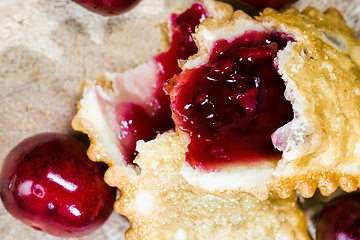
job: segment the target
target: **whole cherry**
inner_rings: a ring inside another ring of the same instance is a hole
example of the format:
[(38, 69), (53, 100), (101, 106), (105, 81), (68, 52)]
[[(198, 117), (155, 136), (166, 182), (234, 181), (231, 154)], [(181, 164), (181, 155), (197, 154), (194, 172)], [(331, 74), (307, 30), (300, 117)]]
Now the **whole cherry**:
[(43, 133), (28, 138), (21, 142), (8, 154), (3, 163), (0, 174), (0, 192), (3, 203), (7, 211), (16, 218), (37, 230), (43, 231), (58, 237), (78, 237), (86, 235), (99, 228), (108, 218), (113, 210), (113, 206), (116, 196), (116, 189), (108, 186), (103, 180), (106, 165), (102, 163), (96, 163), (89, 160), (86, 154), (87, 146), (74, 138), (60, 133)]
[(72, 1), (93, 12), (106, 16), (118, 15), (126, 12), (130, 10), (137, 5), (140, 1), (141, 0), (72, 0)]
[(360, 239), (360, 192), (355, 192), (357, 193), (346, 194), (335, 198), (328, 202), (321, 211), (317, 225), (316, 232), (316, 240), (355, 240)]
[(237, 0), (235, 1), (241, 2), (256, 8), (261, 10), (267, 7), (276, 8), (274, 9), (279, 9), (283, 7), (288, 4), (294, 3), (294, 2), (298, 0)]

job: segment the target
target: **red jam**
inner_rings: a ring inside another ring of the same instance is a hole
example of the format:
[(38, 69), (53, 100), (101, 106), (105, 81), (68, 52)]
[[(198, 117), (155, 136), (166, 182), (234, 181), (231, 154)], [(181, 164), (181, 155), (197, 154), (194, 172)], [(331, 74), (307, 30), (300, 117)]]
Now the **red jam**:
[[(175, 126), (171, 118), (170, 99), (163, 90), (164, 82), (175, 75), (182, 72), (178, 65), (178, 59), (186, 59), (197, 52), (197, 48), (192, 38), (191, 34), (199, 23), (207, 17), (206, 11), (201, 3), (194, 3), (188, 10), (181, 14), (173, 14), (171, 17), (172, 27), (171, 25), (172, 36), (170, 49), (166, 52), (160, 54), (154, 58), (161, 66), (155, 88), (155, 91), (152, 99), (142, 105), (131, 103), (121, 103), (117, 108), (117, 119), (120, 126), (120, 134), (119, 139), (123, 148), (121, 149), (127, 163), (131, 163), (137, 154), (135, 148), (137, 140), (143, 140), (147, 141), (155, 138), (157, 133), (167, 131)], [(149, 109), (154, 109), (150, 112), (146, 111)]]
[(182, 130), (189, 134), (191, 139), (186, 157), (191, 166), (200, 168), (207, 171), (219, 170), (230, 164), (249, 163), (264, 161), (270, 158), (280, 159), (281, 153), (274, 148), (271, 141), (271, 135), (276, 129), (292, 120), (293, 116), (292, 106), (284, 97), (285, 87), (283, 81), (273, 66), (273, 60), (279, 50), (284, 48), (288, 41), (294, 41), (282, 33), (248, 32), (231, 42), (220, 40), (215, 43), (208, 63), (198, 68), (186, 70), (175, 78), (176, 84), (169, 94), (175, 97), (171, 105), (174, 115), (175, 124)]

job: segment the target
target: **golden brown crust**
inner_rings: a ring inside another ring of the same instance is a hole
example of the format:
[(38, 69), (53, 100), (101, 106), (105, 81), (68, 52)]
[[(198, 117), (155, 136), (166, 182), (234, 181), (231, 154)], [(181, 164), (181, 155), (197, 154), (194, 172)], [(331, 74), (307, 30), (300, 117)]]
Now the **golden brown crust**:
[[(268, 31), (277, 30), (291, 36), (297, 41), (278, 54), (278, 61), (279, 70), (287, 86), (286, 96), (292, 102), (296, 118), (290, 123), (279, 129), (274, 135), (273, 139), (275, 146), (284, 152), (283, 157), (276, 166), (268, 166), (273, 172), (264, 181), (259, 183), (263, 187), (254, 186), (227, 188), (226, 184), (221, 187), (215, 187), (211, 190), (207, 187), (200, 186), (196, 181), (191, 183), (193, 176), (187, 176), (187, 180), (194, 186), (199, 193), (210, 193), (224, 197), (228, 197), (238, 192), (245, 192), (264, 200), (271, 189), (275, 190), (283, 198), (288, 197), (294, 189), (298, 189), (304, 197), (311, 197), (318, 186), (324, 195), (329, 195), (339, 186), (346, 191), (353, 191), (358, 186), (360, 173), (359, 166), (356, 162), (358, 153), (359, 120), (359, 72), (357, 50), (360, 45), (358, 40), (353, 35), (353, 31), (347, 27), (341, 15), (335, 9), (329, 9), (326, 13), (322, 13), (312, 8), (307, 8), (302, 15), (297, 9), (290, 9), (281, 14), (272, 9), (265, 9), (261, 16), (255, 21), (241, 11), (235, 12), (228, 23), (225, 18), (219, 19), (210, 18), (204, 21), (197, 29), (195, 39), (200, 47), (199, 53), (182, 64), (184, 68), (195, 67), (205, 61), (211, 48), (212, 42), (221, 37), (234, 38), (246, 30)], [(74, 128), (86, 132), (93, 138), (89, 153), (92, 159), (104, 161), (111, 165), (115, 163), (109, 160), (108, 152), (103, 150), (104, 146), (99, 139), (99, 135), (92, 136), (89, 129), (96, 126), (81, 125), (81, 120), (87, 118), (86, 114), (82, 114), (87, 107), (82, 107), (80, 102), (79, 111), (74, 120)], [(116, 163), (122, 169), (127, 169), (127, 174), (137, 177), (138, 171), (120, 161)], [(98, 83), (112, 95), (112, 85), (99, 79)], [(231, 169), (232, 173), (243, 172), (243, 169)], [(116, 136), (111, 143), (116, 146)]]
[[(112, 186), (116, 186), (119, 181), (115, 173), (120, 174), (119, 178), (124, 179), (131, 178), (136, 178), (139, 173), (139, 168), (126, 164), (124, 159), (119, 149), (119, 143), (115, 135), (114, 124), (109, 124), (109, 120), (104, 111), (102, 104), (106, 103), (108, 97), (116, 97), (128, 94), (128, 89), (124, 90), (120, 88), (128, 82), (132, 80), (122, 79), (121, 83), (117, 83), (119, 77), (114, 73), (109, 73), (104, 75), (99, 76), (95, 82), (91, 82), (85, 81), (82, 85), (83, 97), (77, 106), (78, 110), (72, 121), (72, 126), (75, 130), (80, 131), (88, 135), (90, 139), (90, 146), (88, 152), (90, 159), (94, 161), (101, 161), (107, 163), (110, 167), (107, 176), (115, 176), (113, 177), (107, 177), (107, 183)], [(230, 4), (209, 0), (203, 0), (204, 4), (211, 15), (215, 15), (217, 19), (227, 20), (232, 14), (233, 10)], [(149, 60), (148, 62), (141, 65), (136, 68), (124, 73), (129, 75), (140, 74), (147, 74), (146, 78), (142, 77), (138, 77), (137, 81), (144, 79), (157, 78), (155, 71), (158, 71), (153, 60)], [(140, 98), (144, 95), (149, 95), (148, 86), (145, 84), (138, 84), (139, 88), (135, 94), (135, 98)], [(163, 49), (169, 48), (169, 43), (164, 36), (162, 44), (165, 45)], [(180, 7), (178, 10), (184, 10), (184, 7)], [(167, 31), (161, 25), (162, 31)], [(126, 75), (121, 77), (126, 79)], [(122, 101), (121, 99), (114, 101)], [(139, 85), (146, 85), (142, 87)]]
[[(307, 7), (300, 13), (297, 9), (293, 8), (288, 9), (284, 14), (278, 14), (274, 9), (265, 9), (259, 20), (263, 22), (271, 22), (278, 27), (283, 24), (290, 28), (298, 34), (301, 35), (303, 34), (308, 36), (311, 31), (317, 32), (313, 39), (323, 39), (322, 33), (331, 41), (333, 41), (334, 45), (340, 50), (345, 52), (352, 57), (353, 61), (359, 66), (359, 50), (360, 40), (355, 35), (354, 30), (347, 25), (341, 13), (337, 9), (332, 7), (327, 9), (324, 13), (312, 7)], [(312, 24), (307, 26), (306, 24)]]
[[(273, 184), (273, 178), (272, 173), (276, 165), (277, 159), (270, 159), (266, 162), (262, 161), (258, 164), (240, 165), (233, 165), (220, 171), (208, 173), (199, 169), (194, 169), (185, 163), (181, 173), (186, 180), (193, 186), (199, 194), (204, 194), (209, 193), (226, 198), (240, 192), (247, 193), (261, 200), (266, 200)], [(212, 18), (205, 19), (197, 28), (194, 37), (199, 49), (198, 53), (188, 59), (188, 61), (184, 61), (182, 67), (184, 70), (181, 77), (175, 76), (170, 82), (170, 86), (166, 86), (172, 101), (176, 98), (177, 91), (172, 91), (172, 84), (181, 85), (178, 79), (186, 80), (187, 77), (182, 76), (188, 74), (187, 69), (199, 67), (207, 61), (213, 44), (216, 40), (226, 38), (229, 42), (247, 31), (267, 31), (265, 27), (259, 22), (255, 20), (242, 11), (235, 11), (230, 20), (220, 20)], [(176, 125), (179, 120), (175, 114), (173, 114), (173, 119)], [(178, 134), (183, 135), (178, 128)]]
[[(313, 8), (308, 8), (302, 13), (293, 8), (287, 10), (283, 13), (279, 13), (273, 9), (267, 8), (255, 21), (241, 11), (236, 11), (230, 21), (220, 21), (209, 18), (198, 27), (194, 37), (200, 49), (199, 53), (182, 64), (183, 69), (195, 68), (207, 62), (213, 43), (218, 39), (225, 38), (230, 41), (248, 30), (257, 31), (278, 31), (286, 34), (294, 38), (295, 42), (289, 44), (284, 50), (279, 52), (276, 61), (277, 66), (286, 86), (285, 96), (291, 102), (294, 110), (294, 120), (279, 129), (274, 133), (272, 139), (275, 147), (284, 152), (276, 167), (270, 167), (272, 172), (263, 183), (263, 188), (250, 187), (239, 182), (238, 186), (229, 187), (228, 172), (220, 171), (223, 178), (213, 184), (211, 180), (213, 173), (207, 175), (198, 169), (193, 170), (188, 167), (184, 166), (183, 176), (201, 193), (209, 192), (223, 197), (227, 197), (237, 192), (246, 192), (260, 199), (265, 199), (270, 190), (274, 190), (283, 198), (289, 197), (293, 190), (297, 189), (305, 197), (311, 197), (318, 186), (322, 194), (329, 195), (339, 187), (346, 191), (354, 191), (359, 184), (360, 174), (359, 152), (360, 142), (360, 124), (358, 120), (360, 116), (359, 104), (360, 88), (359, 50), (360, 42), (354, 35), (353, 30), (348, 27), (340, 13), (336, 9), (332, 8), (323, 13)], [(234, 176), (243, 173), (237, 167), (233, 167)], [(259, 174), (251, 180), (257, 179), (264, 174)], [(255, 170), (262, 166), (254, 166)]]
[(134, 168), (124, 163), (118, 148), (118, 141), (101, 106), (107, 98), (102, 95), (106, 93), (109, 97), (118, 95), (116, 78), (109, 78), (106, 74), (105, 78), (100, 77), (96, 84), (84, 82), (84, 91), (83, 98), (78, 105), (78, 112), (73, 120), (72, 125), (76, 130), (84, 132), (90, 137), (91, 143), (88, 154), (93, 161), (102, 161), (107, 163), (110, 167), (106, 173), (105, 180), (109, 185), (118, 187), (121, 191), (122, 195), (115, 205), (115, 209), (129, 219), (131, 227), (126, 234), (126, 239), (218, 239), (222, 238), (253, 239), (261, 238), (282, 239), (309, 239), (306, 229), (306, 220), (296, 203), (296, 196), (294, 195), (285, 200), (280, 199), (274, 193), (270, 193), (269, 199), (265, 201), (260, 201), (244, 193), (234, 194), (227, 199), (207, 194), (199, 195), (191, 185), (180, 174), (184, 161), (187, 143), (186, 137), (180, 136), (173, 132), (166, 133), (147, 143), (139, 142), (137, 149), (140, 153), (135, 161), (139, 168)]
[(138, 144), (139, 155), (135, 160), (141, 169), (140, 177), (128, 182), (124, 182), (119, 186), (122, 190), (123, 197), (116, 203), (116, 209), (129, 218), (132, 227), (126, 234), (126, 239), (171, 239), (178, 234), (187, 237), (178, 239), (260, 239), (266, 237), (270, 239), (308, 239), (306, 228), (306, 221), (303, 214), (296, 204), (296, 196), (294, 195), (284, 201), (271, 192), (269, 199), (265, 201), (260, 201), (246, 194), (237, 194), (225, 199), (211, 195), (199, 195), (194, 192), (192, 186), (181, 176), (180, 172), (185, 158), (186, 144), (179, 135), (173, 132), (168, 132), (147, 143)]
[[(119, 166), (110, 163), (110, 168), (106, 173), (105, 179), (107, 183), (120, 189), (123, 196), (115, 203), (115, 209), (129, 219), (131, 227), (126, 233), (126, 239), (189, 239), (214, 239), (235, 237), (239, 239), (255, 239), (265, 237), (273, 239), (309, 239), (306, 229), (306, 218), (296, 204), (296, 196), (292, 195), (289, 199), (283, 200), (272, 193), (267, 201), (259, 201), (246, 194), (238, 194), (230, 197), (226, 200), (215, 196), (205, 195), (199, 196), (180, 174), (181, 168), (184, 162), (187, 143), (186, 139), (170, 131), (150, 142), (139, 144), (137, 149), (140, 153), (135, 161), (142, 170), (138, 178), (130, 178)], [(102, 145), (100, 141), (93, 137), (93, 132), (89, 131), (92, 143), (89, 149), (89, 155), (92, 160), (104, 161), (109, 164), (106, 154), (100, 149)], [(73, 122), (73, 126), (84, 131), (88, 131), (81, 122), (81, 116), (77, 115)]]
[[(275, 190), (281, 197), (286, 197), (292, 189), (298, 189), (304, 197), (311, 197), (318, 186), (323, 195), (329, 195), (335, 191), (338, 186), (344, 187), (346, 191), (352, 191), (357, 188), (360, 175), (357, 150), (360, 127), (358, 120), (360, 116), (359, 107), (360, 74), (356, 49), (360, 46), (360, 42), (354, 35), (352, 30), (347, 26), (339, 12), (334, 9), (330, 9), (326, 12), (322, 13), (312, 8), (307, 8), (302, 15), (292, 8), (283, 14), (279, 14), (273, 10), (268, 9), (257, 19), (277, 30), (284, 31), (295, 36), (297, 42), (287, 56), (279, 56), (279, 67), (286, 77), (285, 82), (291, 86), (287, 90), (292, 96), (294, 110), (297, 111), (295, 103), (303, 110), (302, 116), (311, 126), (306, 137), (307, 143), (304, 144), (304, 150), (296, 156), (289, 156), (291, 151), (285, 152), (282, 160), (284, 164), (275, 171), (276, 179)], [(304, 100), (297, 102), (297, 98)]]

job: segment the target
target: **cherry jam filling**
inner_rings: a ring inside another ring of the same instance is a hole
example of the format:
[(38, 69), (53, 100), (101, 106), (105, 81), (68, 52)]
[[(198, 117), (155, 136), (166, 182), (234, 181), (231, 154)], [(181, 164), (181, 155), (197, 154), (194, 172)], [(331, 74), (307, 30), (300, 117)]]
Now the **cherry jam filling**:
[[(187, 10), (181, 14), (172, 14), (171, 19), (171, 28), (172, 34), (171, 45), (169, 50), (154, 57), (154, 60), (160, 65), (158, 78), (156, 83), (153, 97), (147, 102), (142, 105), (129, 102), (120, 103), (117, 107), (117, 121), (120, 127), (120, 134), (119, 139), (121, 143), (121, 150), (127, 163), (132, 163), (137, 154), (135, 148), (137, 140), (143, 140), (147, 141), (155, 138), (157, 133), (167, 131), (175, 126), (171, 118), (170, 99), (163, 90), (164, 82), (176, 74), (180, 74), (181, 70), (178, 65), (178, 59), (186, 59), (197, 52), (197, 48), (190, 34), (194, 32), (196, 26), (207, 17), (207, 12), (201, 3), (195, 3)], [(150, 112), (145, 109), (153, 109)]]
[(274, 148), (271, 141), (271, 135), (276, 129), (292, 120), (293, 116), (292, 106), (284, 97), (285, 86), (282, 79), (277, 73), (273, 64), (273, 60), (279, 50), (283, 49), (289, 41), (294, 41), (288, 36), (275, 32), (271, 33), (250, 31), (233, 41), (220, 40), (216, 42), (210, 55), (208, 63), (198, 68), (185, 70), (182, 74), (177, 76), (175, 87), (169, 91), (171, 95), (174, 90), (176, 94), (171, 106), (173, 111), (175, 124), (182, 130), (189, 134), (191, 139), (186, 156), (186, 159), (192, 167), (197, 167), (207, 171), (216, 171), (232, 164), (243, 164), (264, 161), (268, 159), (280, 159), (281, 153)]

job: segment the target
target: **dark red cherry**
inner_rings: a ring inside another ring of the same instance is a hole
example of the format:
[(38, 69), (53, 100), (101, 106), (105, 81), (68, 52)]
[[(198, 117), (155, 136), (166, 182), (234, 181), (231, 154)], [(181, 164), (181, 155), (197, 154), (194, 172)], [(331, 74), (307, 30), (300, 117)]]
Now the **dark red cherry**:
[(71, 0), (73, 1), (85, 8), (93, 12), (106, 16), (118, 15), (126, 12), (130, 10), (137, 5), (140, 1), (141, 0)]
[(0, 184), (1, 198), (6, 209), (11, 215), (35, 229), (40, 230), (59, 237), (77, 237), (89, 234), (100, 227), (112, 213), (117, 190), (110, 187), (103, 181), (103, 176), (107, 166), (102, 163), (96, 163), (89, 160), (86, 154), (87, 146), (70, 136), (58, 133), (44, 133), (27, 138), (16, 146), (7, 156), (4, 161), (1, 169)]
[(356, 240), (360, 239), (360, 192), (339, 196), (333, 199), (326, 204), (320, 214), (316, 230), (316, 240)]
[(241, 2), (256, 8), (261, 10), (267, 7), (276, 8), (274, 9), (279, 9), (283, 7), (288, 4), (294, 3), (297, 0), (237, 0), (235, 1)]

